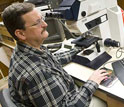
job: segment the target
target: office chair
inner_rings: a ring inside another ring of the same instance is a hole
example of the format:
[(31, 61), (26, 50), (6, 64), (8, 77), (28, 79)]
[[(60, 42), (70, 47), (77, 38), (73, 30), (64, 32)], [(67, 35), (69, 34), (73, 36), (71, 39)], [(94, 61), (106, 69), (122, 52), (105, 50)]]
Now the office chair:
[(2, 106), (3, 107), (18, 107), (11, 101), (10, 96), (9, 89), (7, 88), (0, 90), (0, 102)]

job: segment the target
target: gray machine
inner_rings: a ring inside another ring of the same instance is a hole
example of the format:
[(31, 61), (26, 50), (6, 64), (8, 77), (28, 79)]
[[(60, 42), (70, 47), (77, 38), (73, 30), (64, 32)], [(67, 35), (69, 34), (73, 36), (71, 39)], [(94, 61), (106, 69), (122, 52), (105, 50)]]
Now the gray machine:
[[(93, 50), (93, 52), (91, 54), (85, 55), (80, 54), (81, 57), (77, 59), (79, 59), (83, 58), (82, 63), (91, 68), (96, 69), (98, 68), (107, 61), (111, 58), (111, 56), (107, 54), (103, 46), (104, 40), (107, 38), (111, 38), (120, 42), (121, 46), (124, 46), (124, 41), (123, 43), (124, 37), (124, 30), (122, 13), (121, 9), (117, 4), (117, 0), (73, 0), (63, 0), (61, 4), (60, 4), (58, 8), (53, 9), (53, 11), (46, 14), (46, 17), (53, 18), (61, 19), (65, 20), (65, 25), (70, 32), (77, 35), (79, 35), (82, 37), (79, 37), (75, 43), (78, 43), (83, 44), (82, 46), (87, 49)], [(101, 41), (100, 43), (99, 41), (100, 39), (99, 38), (103, 39)], [(101, 63), (101, 64), (99, 63), (100, 61)], [(90, 32), (92, 33), (87, 33)], [(100, 66), (95, 66), (98, 65)], [(116, 22), (116, 26), (115, 24)], [(104, 58), (104, 62), (103, 60)], [(85, 63), (84, 61), (85, 59)], [(86, 63), (87, 61), (87, 65)]]

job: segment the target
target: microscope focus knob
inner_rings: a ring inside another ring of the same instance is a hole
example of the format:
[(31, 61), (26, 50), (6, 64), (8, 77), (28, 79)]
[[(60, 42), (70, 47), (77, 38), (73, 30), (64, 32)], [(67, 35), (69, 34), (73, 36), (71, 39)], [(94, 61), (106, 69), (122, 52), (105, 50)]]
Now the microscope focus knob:
[(86, 16), (86, 12), (84, 11), (82, 11), (81, 14), (84, 18)]

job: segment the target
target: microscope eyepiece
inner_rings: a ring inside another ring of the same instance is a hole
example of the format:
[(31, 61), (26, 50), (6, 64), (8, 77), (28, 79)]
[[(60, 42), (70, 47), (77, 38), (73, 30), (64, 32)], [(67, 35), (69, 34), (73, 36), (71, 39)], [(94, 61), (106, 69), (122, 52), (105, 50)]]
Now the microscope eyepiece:
[(104, 45), (108, 47), (112, 46), (113, 47), (120, 47), (120, 42), (118, 41), (113, 40), (109, 38), (108, 38), (104, 41)]

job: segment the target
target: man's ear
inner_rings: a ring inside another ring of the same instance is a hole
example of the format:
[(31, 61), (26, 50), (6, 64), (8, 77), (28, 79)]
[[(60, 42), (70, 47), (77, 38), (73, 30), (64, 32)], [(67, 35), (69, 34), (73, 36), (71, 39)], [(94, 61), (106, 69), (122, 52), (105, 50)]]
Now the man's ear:
[(23, 42), (26, 38), (23, 31), (19, 29), (16, 29), (15, 34), (19, 39), (19, 40), (23, 40)]

